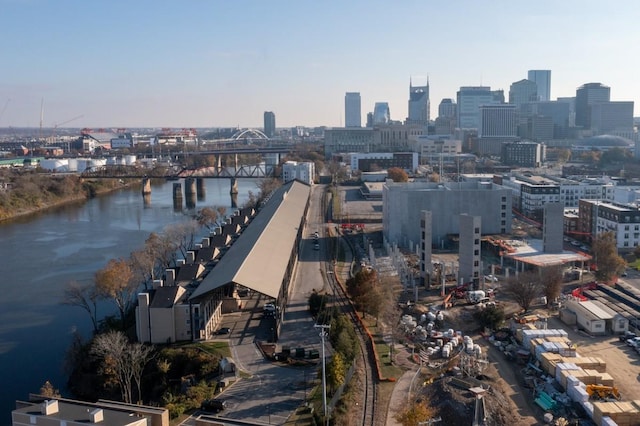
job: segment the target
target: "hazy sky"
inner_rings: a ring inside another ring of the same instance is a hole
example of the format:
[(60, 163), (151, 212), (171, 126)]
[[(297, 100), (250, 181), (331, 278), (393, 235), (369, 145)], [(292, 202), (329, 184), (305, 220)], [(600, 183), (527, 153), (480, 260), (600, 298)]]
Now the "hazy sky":
[(640, 101), (640, 85), (637, 78), (640, 59), (638, 53), (640, 4), (635, 0), (606, 2), (589, 0), (483, 1), (457, 1), (293, 0), (289, 1), (195, 0), (0, 0), (0, 113), (0, 127), (39, 126), (42, 98), (44, 102), (44, 126), (48, 127), (83, 115), (62, 127), (202, 127), (225, 126), (262, 127), (264, 110), (275, 111), (277, 126), (316, 125), (338, 126), (344, 123), (344, 92), (359, 91), (362, 97), (363, 122), (376, 101), (389, 101), (392, 120), (405, 120), (407, 113), (408, 85), (410, 76), (420, 85), (429, 74), (433, 119), (442, 98), (454, 98), (460, 86), (485, 85), (508, 92), (510, 84), (526, 77), (529, 69), (552, 69), (551, 96), (575, 96), (575, 89), (586, 82), (600, 82), (611, 87), (612, 100)]

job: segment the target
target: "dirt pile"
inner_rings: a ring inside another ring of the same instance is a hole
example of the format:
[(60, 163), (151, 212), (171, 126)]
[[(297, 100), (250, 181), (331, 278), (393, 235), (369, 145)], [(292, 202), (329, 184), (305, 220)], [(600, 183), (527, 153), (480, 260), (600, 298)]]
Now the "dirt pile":
[(443, 424), (448, 425), (458, 425), (473, 424), (476, 408), (476, 394), (469, 389), (475, 387), (482, 387), (488, 390), (482, 395), (483, 403), (480, 407), (480, 417), (486, 419), (485, 424), (491, 425), (502, 426), (519, 424), (520, 418), (517, 414), (509, 399), (505, 398), (499, 382), (486, 375), (481, 375), (480, 379), (468, 378), (444, 377), (437, 380), (425, 389), (425, 397), (429, 405), (435, 409)]

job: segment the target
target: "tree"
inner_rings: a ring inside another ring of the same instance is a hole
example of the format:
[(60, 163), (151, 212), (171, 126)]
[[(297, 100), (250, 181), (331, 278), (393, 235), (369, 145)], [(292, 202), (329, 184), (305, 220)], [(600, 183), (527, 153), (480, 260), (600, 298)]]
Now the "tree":
[(128, 342), (125, 336), (122, 332), (112, 331), (107, 333), (96, 336), (90, 350), (91, 354), (102, 360), (102, 373), (110, 379), (114, 380), (120, 388), (122, 400), (126, 403), (132, 403), (132, 383), (133, 373), (131, 364), (128, 355)]
[(474, 313), (474, 315), (482, 327), (485, 327), (494, 330), (498, 329), (506, 317), (504, 311), (501, 307), (495, 306), (488, 306)]
[(216, 207), (205, 207), (201, 209), (196, 217), (196, 220), (200, 226), (206, 227), (210, 231), (214, 230), (215, 228), (220, 226), (224, 222), (226, 215), (226, 207), (222, 206)]
[(133, 301), (133, 297), (139, 286), (133, 279), (133, 273), (130, 261), (122, 259), (111, 259), (103, 269), (97, 271), (95, 275), (96, 292), (102, 297), (107, 298), (112, 300), (119, 310), (122, 328), (126, 330), (125, 317)]
[(543, 291), (543, 285), (536, 274), (531, 272), (525, 272), (516, 276), (510, 277), (505, 286), (505, 293), (513, 298), (516, 303), (524, 310), (527, 311), (535, 299), (541, 295)]
[(195, 245), (195, 240), (199, 227), (198, 222), (194, 220), (172, 224), (166, 226), (164, 232), (166, 237), (176, 245), (176, 250), (180, 252), (185, 260), (187, 256), (187, 251), (191, 250)]
[(413, 402), (398, 413), (394, 418), (403, 426), (417, 426), (421, 424), (429, 424), (427, 423), (435, 414), (435, 410), (424, 401)]
[(340, 352), (335, 352), (332, 357), (332, 359), (328, 366), (327, 371), (327, 381), (330, 388), (334, 391), (340, 386), (345, 383), (346, 374), (347, 370), (347, 366), (343, 357)]
[(402, 169), (398, 167), (393, 167), (388, 169), (387, 173), (389, 178), (393, 180), (395, 182), (406, 182), (410, 179), (409, 178), (408, 174)]
[(61, 397), (59, 390), (54, 387), (49, 381), (47, 381), (41, 386), (39, 394), (46, 397), (51, 398), (57, 398)]
[(144, 345), (140, 343), (134, 343), (129, 345), (128, 353), (130, 358), (132, 375), (136, 383), (137, 389), (138, 402), (142, 403), (142, 392), (141, 387), (142, 375), (147, 364), (153, 357), (153, 348), (150, 346)]
[(564, 163), (568, 162), (571, 156), (571, 151), (568, 149), (560, 149), (557, 151), (558, 161), (560, 163)]
[(88, 313), (92, 321), (94, 334), (98, 332), (97, 306), (97, 302), (100, 297), (95, 286), (91, 285), (82, 285), (77, 282), (73, 281), (68, 283), (64, 291), (64, 297), (61, 303), (65, 305), (80, 307)]
[(553, 266), (542, 269), (540, 276), (541, 281), (543, 286), (543, 293), (547, 300), (547, 304), (549, 304), (559, 296), (561, 292), (562, 288), (562, 271), (561, 267), (557, 266)]
[(139, 343), (129, 343), (125, 335), (122, 332), (113, 331), (99, 335), (95, 338), (90, 349), (90, 353), (102, 360), (102, 373), (115, 380), (120, 388), (123, 401), (127, 403), (133, 403), (133, 382), (135, 381), (137, 388), (137, 393), (138, 401), (142, 400), (141, 382), (144, 369), (153, 356), (153, 348)]
[(608, 282), (624, 270), (626, 266), (625, 260), (617, 254), (615, 234), (612, 232), (606, 232), (597, 236), (592, 245), (592, 250), (594, 254), (594, 258), (597, 268), (595, 275), (596, 279), (604, 282)]

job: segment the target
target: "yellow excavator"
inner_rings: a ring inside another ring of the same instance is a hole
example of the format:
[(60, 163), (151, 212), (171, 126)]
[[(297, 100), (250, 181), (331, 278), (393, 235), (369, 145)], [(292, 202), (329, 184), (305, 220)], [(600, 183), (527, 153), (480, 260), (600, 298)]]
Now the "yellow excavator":
[(610, 399), (612, 398), (618, 400), (621, 398), (619, 391), (616, 387), (612, 386), (598, 385), (592, 384), (586, 386), (586, 390), (589, 395), (591, 399)]

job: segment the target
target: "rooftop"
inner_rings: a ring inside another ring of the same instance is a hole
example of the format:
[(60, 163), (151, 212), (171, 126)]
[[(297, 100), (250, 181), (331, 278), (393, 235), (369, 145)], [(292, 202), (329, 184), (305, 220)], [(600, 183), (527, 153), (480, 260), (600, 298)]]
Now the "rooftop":
[(561, 265), (573, 262), (584, 262), (590, 260), (591, 256), (582, 252), (564, 251), (561, 253), (553, 254), (543, 253), (543, 240), (534, 239), (525, 241), (517, 240), (507, 240), (506, 243), (514, 248), (515, 252), (505, 254), (505, 257), (520, 261), (524, 263), (542, 267)]

